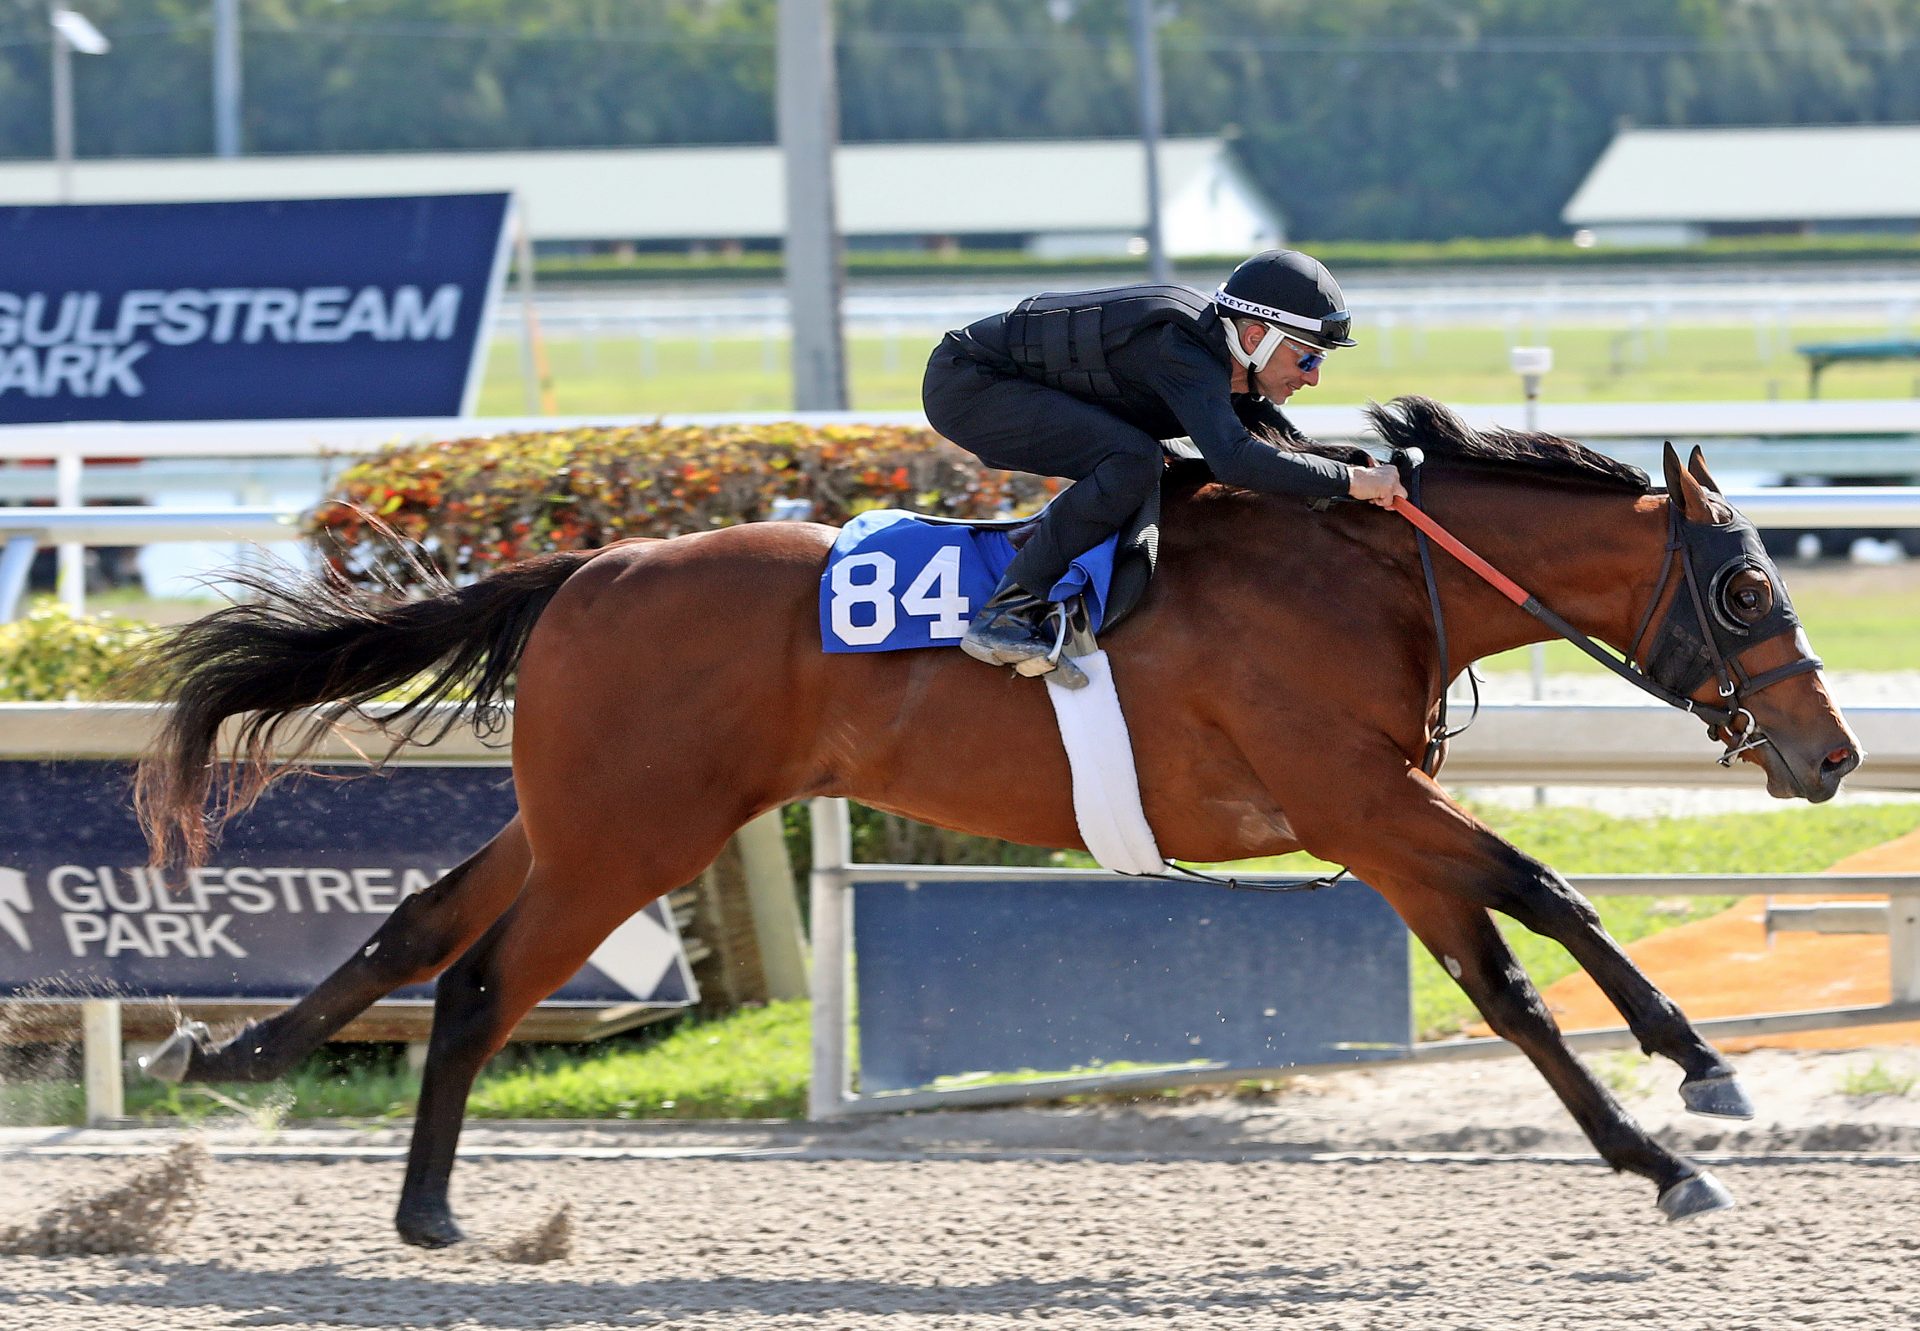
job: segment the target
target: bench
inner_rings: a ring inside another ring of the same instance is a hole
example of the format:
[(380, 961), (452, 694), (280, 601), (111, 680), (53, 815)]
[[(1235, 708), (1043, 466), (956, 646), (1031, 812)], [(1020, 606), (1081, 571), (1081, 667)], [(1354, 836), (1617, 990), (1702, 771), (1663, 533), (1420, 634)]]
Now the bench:
[(1807, 358), (1810, 372), (1809, 397), (1817, 399), (1821, 374), (1831, 365), (1843, 363), (1896, 360), (1920, 360), (1920, 339), (1886, 339), (1826, 342), (1800, 345), (1795, 349)]

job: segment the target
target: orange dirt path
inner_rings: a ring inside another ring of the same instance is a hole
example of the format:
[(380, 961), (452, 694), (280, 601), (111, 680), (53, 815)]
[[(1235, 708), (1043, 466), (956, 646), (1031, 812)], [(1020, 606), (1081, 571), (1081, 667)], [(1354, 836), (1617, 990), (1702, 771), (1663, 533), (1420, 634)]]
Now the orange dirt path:
[[(1885, 1003), (1889, 1001), (1888, 939), (1883, 935), (1832, 935), (1778, 932), (1769, 940), (1764, 929), (1765, 898), (1751, 896), (1717, 916), (1685, 924), (1637, 941), (1625, 949), (1640, 967), (1693, 1019)], [(1899, 1043), (1920, 1043), (1920, 1021), (1715, 1041), (1731, 1053), (1760, 1048), (1839, 1049)], [(1621, 1018), (1583, 971), (1547, 986), (1543, 997), (1564, 1030), (1621, 1026)], [(1919, 830), (1844, 859), (1828, 870), (1835, 873), (1892, 873), (1920, 871)], [(1883, 899), (1834, 895), (1833, 900)]]

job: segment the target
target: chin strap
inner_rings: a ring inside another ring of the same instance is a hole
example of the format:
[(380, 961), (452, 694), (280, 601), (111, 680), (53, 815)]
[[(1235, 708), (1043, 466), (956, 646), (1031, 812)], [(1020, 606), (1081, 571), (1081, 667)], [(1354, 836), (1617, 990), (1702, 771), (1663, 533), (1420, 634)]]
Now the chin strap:
[[(1233, 332), (1228, 338), (1228, 349), (1237, 362), (1254, 374), (1264, 370), (1286, 335), (1279, 327), (1269, 324), (1262, 324), (1265, 333), (1252, 352), (1245, 351), (1243, 344), (1241, 320), (1228, 318), (1225, 322)], [(1258, 392), (1250, 384), (1249, 391)]]

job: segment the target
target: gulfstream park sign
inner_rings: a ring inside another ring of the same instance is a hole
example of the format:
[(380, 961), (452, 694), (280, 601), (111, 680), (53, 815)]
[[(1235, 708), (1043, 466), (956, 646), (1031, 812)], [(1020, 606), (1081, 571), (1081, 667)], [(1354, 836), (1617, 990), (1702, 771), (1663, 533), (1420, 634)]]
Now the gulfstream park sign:
[(0, 424), (76, 420), (172, 420), (464, 414), (470, 407), (503, 250), (506, 194), (242, 203), (0, 208)]
[[(276, 788), (229, 828), (211, 865), (162, 871), (146, 866), (146, 847), (129, 806), (128, 772), (119, 764), (91, 762), (0, 762), (0, 998), (62, 999), (88, 997), (289, 1000), (307, 991), (368, 941), (388, 914), (431, 885), (512, 817), (517, 805), (502, 768), (406, 768), (359, 780), (292, 782)], [(685, 1006), (699, 997), (670, 909), (659, 900), (628, 918), (553, 997), (559, 1003)], [(430, 984), (397, 991), (397, 998), (426, 998)]]

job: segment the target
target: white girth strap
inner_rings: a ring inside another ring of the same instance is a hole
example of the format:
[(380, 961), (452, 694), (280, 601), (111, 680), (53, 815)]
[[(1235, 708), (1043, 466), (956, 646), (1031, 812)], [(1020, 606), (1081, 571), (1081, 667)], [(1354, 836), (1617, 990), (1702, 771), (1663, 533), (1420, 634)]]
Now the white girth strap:
[(1159, 874), (1167, 867), (1144, 814), (1128, 729), (1117, 697), (1106, 652), (1098, 651), (1072, 659), (1089, 678), (1085, 687), (1071, 690), (1050, 681), (1047, 689), (1071, 766), (1073, 798), (1077, 824), (1088, 850), (1103, 867), (1123, 874)]

